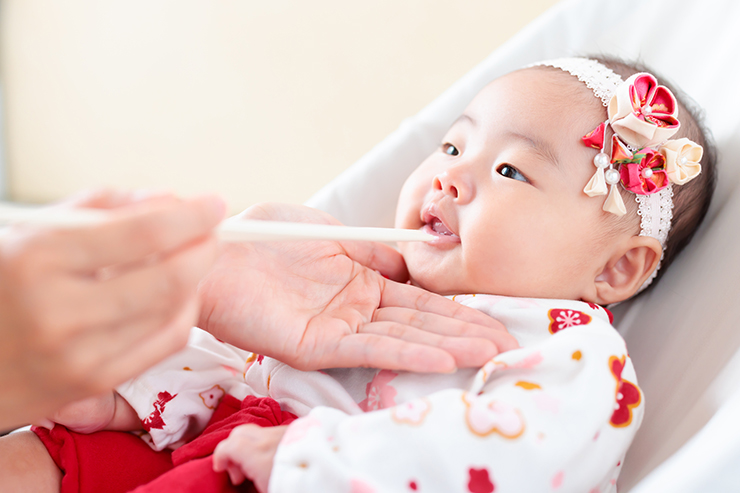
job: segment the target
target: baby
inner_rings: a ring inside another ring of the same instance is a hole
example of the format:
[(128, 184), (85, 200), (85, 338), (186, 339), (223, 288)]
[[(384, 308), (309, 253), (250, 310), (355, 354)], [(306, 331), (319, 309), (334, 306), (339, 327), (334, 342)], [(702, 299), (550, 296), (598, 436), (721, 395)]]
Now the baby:
[[(269, 428), (241, 425), (216, 447), (212, 466), (228, 473), (235, 484), (249, 477), (260, 492), (331, 491), (614, 492), (622, 460), (642, 419), (644, 402), (623, 340), (612, 326), (605, 306), (627, 300), (656, 280), (688, 242), (707, 212), (714, 185), (714, 155), (698, 122), (667, 88), (640, 68), (614, 61), (571, 58), (542, 63), (506, 75), (486, 85), (449, 129), (440, 147), (410, 175), (399, 196), (396, 227), (424, 230), (438, 236), (432, 243), (403, 243), (400, 248), (414, 284), (480, 310), (503, 322), (522, 347), (500, 354), (480, 368), (443, 375), (417, 374), (362, 368), (304, 372), (220, 342), (195, 328), (187, 349), (101, 399), (118, 405), (111, 423), (94, 423), (93, 429), (146, 429), (145, 439), (157, 450), (177, 447), (203, 430), (219, 404), (233, 397), (251, 403), (262, 397), (274, 398), (270, 424), (293, 423)], [(177, 473), (177, 467), (150, 485), (178, 484), (158, 481)], [(181, 448), (191, 450), (206, 435)]]

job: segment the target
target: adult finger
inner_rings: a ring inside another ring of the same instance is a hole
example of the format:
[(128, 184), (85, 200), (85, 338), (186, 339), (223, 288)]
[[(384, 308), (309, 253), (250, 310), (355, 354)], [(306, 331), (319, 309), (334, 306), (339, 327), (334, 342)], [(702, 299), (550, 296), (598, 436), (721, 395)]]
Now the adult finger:
[[(185, 345), (190, 328), (181, 323), (177, 325), (178, 331), (171, 331), (172, 319), (163, 324), (156, 325), (147, 320), (136, 323), (129, 322), (116, 327), (106, 327), (97, 332), (80, 334), (75, 337), (63, 348), (65, 352), (63, 356), (64, 370), (63, 380), (80, 382), (79, 390), (87, 394), (98, 393), (111, 388), (148, 367), (147, 365), (142, 366), (141, 361), (151, 364), (155, 362), (150, 355), (154, 354), (161, 359)], [(169, 344), (160, 342), (152, 346), (151, 340), (166, 333)], [(133, 332), (141, 335), (134, 339), (129, 335)], [(176, 339), (177, 347), (173, 348), (172, 338)], [(185, 306), (176, 314), (179, 319)]]
[(417, 287), (386, 280), (382, 280), (380, 307), (399, 307), (412, 308), (419, 311), (432, 313), (498, 329), (505, 330), (503, 324), (478, 310), (462, 305), (442, 296), (430, 292)]
[(69, 338), (59, 350), (62, 361), (55, 362), (55, 366), (63, 369), (64, 374), (59, 376), (61, 381), (80, 382), (78, 398), (108, 390), (141, 372), (170, 354), (184, 347), (199, 310), (198, 297), (194, 295), (180, 305), (168, 320), (160, 322), (148, 318), (129, 320), (114, 326), (102, 327), (96, 331), (83, 331)]
[[(387, 369), (395, 369), (419, 372), (435, 372), (448, 373), (456, 370), (455, 358), (445, 350), (433, 346), (406, 341), (393, 337), (382, 335), (386, 330), (369, 328), (367, 333), (348, 329), (347, 324), (333, 317), (320, 317), (312, 322), (321, 329), (314, 332), (310, 326), (308, 332), (312, 337), (303, 337), (287, 357), (293, 367), (302, 370), (313, 370), (323, 368), (350, 367), (373, 367)], [(391, 324), (391, 322), (375, 322), (366, 325), (377, 324)]]
[(61, 345), (70, 344), (72, 348), (82, 340), (89, 346), (90, 354), (81, 358), (98, 356), (101, 350), (96, 348), (96, 344), (114, 351), (116, 347), (124, 348), (147, 336), (172, 318), (187, 299), (195, 295), (198, 283), (212, 265), (217, 255), (218, 247), (216, 240), (212, 238), (198, 242), (176, 252), (158, 259), (156, 263), (141, 266), (123, 273), (118, 277), (102, 281), (87, 277), (57, 277), (50, 280), (36, 294), (37, 299), (31, 305), (39, 308), (33, 316), (37, 334), (35, 345), (42, 350), (46, 350), (53, 354), (59, 351)]
[(119, 353), (114, 351), (99, 370), (95, 386), (99, 392), (112, 388), (141, 373), (182, 348), (186, 345), (190, 332), (196, 321), (200, 307), (197, 296), (193, 296), (181, 308), (174, 318), (165, 325), (150, 333), (148, 337), (142, 338), (126, 350)]
[[(355, 367), (359, 366), (427, 373), (450, 373), (455, 371), (457, 367), (454, 357), (446, 351), (437, 347), (406, 341), (393, 337), (372, 333), (372, 329), (367, 333), (361, 333), (348, 335), (340, 339), (336, 351), (332, 354), (326, 353), (331, 359), (331, 367)], [(377, 324), (387, 324), (387, 322), (381, 322)], [(377, 331), (384, 332), (384, 328)]]
[(320, 224), (337, 225), (341, 225), (341, 222), (329, 214), (321, 210), (301, 205), (272, 202), (265, 202), (253, 205), (238, 215), (238, 217), (243, 219), (276, 221), (293, 222), (304, 222)]
[(378, 271), (384, 276), (394, 281), (401, 282), (406, 282), (409, 277), (408, 271), (402, 255), (396, 250), (388, 245), (375, 242), (354, 242), (346, 241), (340, 243), (347, 256), (366, 267)]
[(454, 338), (469, 338), (486, 339), (494, 343), (500, 352), (518, 348), (519, 344), (514, 337), (501, 328), (494, 328), (452, 318), (434, 313), (424, 312), (413, 309), (397, 307), (386, 307), (377, 310), (372, 318), (374, 322), (388, 321), (417, 328), (427, 333)]
[(175, 202), (181, 202), (172, 192), (145, 190), (95, 189), (78, 193), (59, 202), (52, 206), (57, 207), (92, 208), (99, 209), (113, 209), (124, 206), (146, 201), (163, 200), (169, 200)]
[[(94, 327), (102, 324), (107, 325), (125, 320), (146, 317), (152, 318), (154, 323), (161, 323), (171, 318), (182, 301), (194, 294), (199, 282), (212, 266), (218, 254), (218, 243), (213, 237), (189, 245), (170, 254), (159, 258), (152, 264), (140, 265), (126, 271), (110, 279), (99, 281), (82, 278), (76, 281), (76, 287), (79, 293), (77, 297), (79, 305), (78, 317), (82, 319), (80, 327)], [(138, 336), (132, 333), (130, 337), (134, 338)]]
[(453, 357), (458, 368), (480, 367), (500, 352), (496, 344), (488, 339), (473, 337), (450, 337), (432, 333), (424, 330), (394, 322), (374, 322), (363, 326), (361, 333), (370, 333), (389, 337), (411, 343), (442, 349)]
[(58, 230), (54, 236), (57, 244), (63, 246), (70, 268), (78, 270), (93, 270), (108, 266), (139, 262), (151, 255), (169, 251), (209, 234), (222, 219), (225, 213), (225, 206), (222, 200), (214, 196), (205, 196), (177, 203), (152, 204), (142, 203), (111, 211), (111, 219), (101, 224), (83, 228)]

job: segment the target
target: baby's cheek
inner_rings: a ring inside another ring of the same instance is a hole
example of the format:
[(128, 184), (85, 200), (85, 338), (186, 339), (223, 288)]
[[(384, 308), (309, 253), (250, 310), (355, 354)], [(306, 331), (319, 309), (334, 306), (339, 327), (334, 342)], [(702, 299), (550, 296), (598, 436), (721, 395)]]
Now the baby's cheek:
[(409, 242), (410, 243), (400, 243), (398, 247), (403, 257), (412, 280), (413, 281), (418, 277), (425, 275), (425, 263), (422, 259), (417, 245)]
[(453, 279), (443, 274), (439, 259), (433, 259), (426, 255), (420, 250), (416, 244), (408, 243), (401, 247), (401, 252), (404, 257), (409, 273), (411, 284), (436, 293), (444, 294), (450, 289), (449, 282)]
[(413, 198), (408, 197), (404, 198), (402, 195), (397, 206), (394, 226), (397, 228), (406, 229), (417, 229), (422, 226), (421, 215), (420, 211), (423, 203), (419, 200), (413, 200)]
[(467, 280), (464, 292), (470, 292), (510, 296), (529, 296), (531, 285), (538, 276), (540, 258), (533, 251), (533, 247), (527, 242), (510, 241), (506, 239), (500, 238), (494, 241), (478, 237), (477, 241), (470, 241), (461, 266), (460, 276)]
[(408, 267), (408, 265), (410, 260), (413, 260), (413, 256), (410, 250), (410, 242), (399, 242), (397, 248), (403, 257)]

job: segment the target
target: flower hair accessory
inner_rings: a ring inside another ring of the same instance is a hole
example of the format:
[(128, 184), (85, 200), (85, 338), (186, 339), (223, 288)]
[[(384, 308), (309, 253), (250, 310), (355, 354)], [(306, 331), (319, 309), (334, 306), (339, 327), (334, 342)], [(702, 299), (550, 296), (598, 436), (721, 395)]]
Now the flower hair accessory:
[[(534, 64), (558, 68), (576, 77), (593, 91), (607, 109), (608, 118), (581, 139), (585, 145), (599, 150), (593, 161), (596, 171), (583, 190), (590, 197), (607, 195), (603, 209), (621, 217), (627, 212), (617, 185), (635, 194), (641, 221), (640, 235), (657, 238), (664, 250), (671, 224), (673, 204), (672, 185), (683, 185), (701, 173), (702, 147), (688, 139), (669, 140), (679, 129), (678, 106), (675, 96), (652, 75), (646, 72), (634, 74), (624, 82), (620, 76), (596, 60), (581, 58), (563, 58)], [(660, 267), (656, 269), (640, 290), (644, 289), (651, 283)], [(609, 140), (606, 134), (610, 128), (612, 134)]]

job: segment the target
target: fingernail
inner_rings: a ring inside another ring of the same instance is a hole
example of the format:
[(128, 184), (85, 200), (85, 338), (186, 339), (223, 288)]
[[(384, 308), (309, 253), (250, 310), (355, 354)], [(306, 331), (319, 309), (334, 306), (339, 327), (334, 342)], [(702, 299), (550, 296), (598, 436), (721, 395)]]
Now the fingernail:
[(203, 202), (212, 212), (218, 219), (222, 219), (225, 217), (227, 210), (227, 205), (224, 199), (217, 195), (213, 194), (214, 195), (206, 195), (201, 198)]

